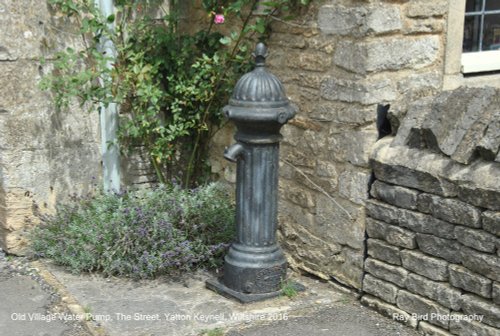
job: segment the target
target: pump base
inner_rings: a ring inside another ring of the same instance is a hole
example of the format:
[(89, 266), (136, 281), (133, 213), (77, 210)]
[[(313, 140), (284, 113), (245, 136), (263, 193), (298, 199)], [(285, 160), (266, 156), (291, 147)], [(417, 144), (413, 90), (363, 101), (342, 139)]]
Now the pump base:
[[(215, 279), (209, 279), (205, 282), (206, 288), (207, 288), (225, 297), (230, 299), (234, 299), (243, 304), (269, 299), (283, 295), (283, 289), (267, 293), (244, 293), (235, 291), (229, 288), (222, 283), (221, 278)], [(306, 287), (301, 284), (294, 281), (291, 285), (298, 292), (305, 291)]]

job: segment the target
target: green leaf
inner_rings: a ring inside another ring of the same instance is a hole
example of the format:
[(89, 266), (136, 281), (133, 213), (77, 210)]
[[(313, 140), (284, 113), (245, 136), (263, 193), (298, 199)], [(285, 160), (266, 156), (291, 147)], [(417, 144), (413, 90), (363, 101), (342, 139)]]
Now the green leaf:
[(220, 38), (219, 42), (224, 45), (227, 45), (231, 43), (232, 41), (233, 40), (229, 37), (225, 36), (221, 38)]
[(113, 23), (115, 20), (115, 14), (112, 14), (110, 15), (106, 18), (106, 20), (108, 23)]
[(259, 18), (256, 23), (255, 28), (256, 31), (262, 34), (265, 32), (265, 28), (266, 29), (264, 20), (263, 20)]
[(265, 6), (271, 7), (275, 7), (279, 6), (279, 3), (276, 1), (264, 1), (259, 3)]

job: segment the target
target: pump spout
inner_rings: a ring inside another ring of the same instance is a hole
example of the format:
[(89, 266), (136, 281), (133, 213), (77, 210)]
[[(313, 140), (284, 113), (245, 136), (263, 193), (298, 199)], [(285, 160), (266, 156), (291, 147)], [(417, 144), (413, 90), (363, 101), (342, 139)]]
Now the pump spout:
[(232, 162), (236, 162), (238, 158), (242, 153), (244, 151), (244, 147), (240, 143), (236, 143), (225, 149), (224, 153), (224, 157), (228, 160)]

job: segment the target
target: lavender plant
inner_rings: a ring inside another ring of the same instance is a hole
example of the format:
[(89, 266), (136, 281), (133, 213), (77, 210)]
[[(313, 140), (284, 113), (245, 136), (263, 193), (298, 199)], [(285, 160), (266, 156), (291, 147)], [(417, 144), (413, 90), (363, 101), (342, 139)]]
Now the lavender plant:
[(175, 185), (167, 187), (162, 185), (156, 189), (125, 192), (118, 194), (107, 194), (99, 192), (87, 197), (73, 197), (69, 203), (59, 207), (56, 215), (42, 217), (42, 224), (33, 230), (32, 237), (32, 248), (36, 256), (49, 258), (61, 265), (67, 266), (72, 272), (101, 272), (105, 275), (114, 275), (135, 278), (152, 278), (159, 275), (192, 270), (201, 267), (214, 267), (219, 265), (222, 257), (234, 235), (234, 206), (227, 189), (221, 184), (214, 183), (195, 189), (187, 190)]

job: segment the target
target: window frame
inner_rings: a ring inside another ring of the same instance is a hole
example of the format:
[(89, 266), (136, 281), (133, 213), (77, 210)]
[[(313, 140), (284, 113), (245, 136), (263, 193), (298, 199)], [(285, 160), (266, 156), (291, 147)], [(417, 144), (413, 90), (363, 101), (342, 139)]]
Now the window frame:
[(500, 88), (500, 74), (496, 73), (492, 74), (487, 72), (477, 72), (465, 73), (469, 76), (464, 76), (462, 61), (462, 55), (467, 53), (462, 52), (464, 28), (466, 3), (466, 0), (448, 0), (448, 11), (445, 37), (444, 60), (444, 74), (442, 86), (444, 90), (454, 89), (460, 86), (476, 86), (480, 87), (489, 86)]
[[(469, 52), (462, 52), (461, 59), (461, 69), (462, 73), (466, 74), (482, 72), (495, 71), (500, 70), (500, 50), (481, 50), (482, 46), (484, 30), (484, 19), (486, 15), (496, 14), (500, 14), (500, 10), (486, 10), (486, 0), (482, 0), (481, 10), (470, 12), (466, 12), (466, 0), (464, 2), (464, 22), (466, 17), (471, 16), (480, 16), (480, 26), (479, 51)], [(462, 32), (465, 30), (462, 27)]]

